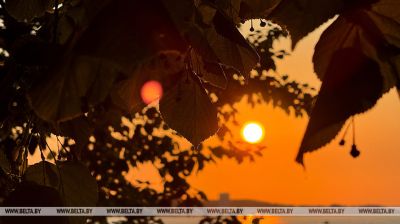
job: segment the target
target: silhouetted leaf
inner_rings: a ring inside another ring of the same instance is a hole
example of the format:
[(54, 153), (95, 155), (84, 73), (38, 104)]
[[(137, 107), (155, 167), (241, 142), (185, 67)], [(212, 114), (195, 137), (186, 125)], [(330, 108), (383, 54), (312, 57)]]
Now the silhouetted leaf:
[[(400, 31), (399, 14), (392, 11), (399, 3), (391, 0), (381, 0), (369, 7), (356, 10), (340, 16), (322, 35), (317, 45), (313, 59), (315, 70), (318, 76), (323, 82), (315, 107), (312, 111), (310, 121), (296, 161), (302, 162), (303, 153), (315, 150), (331, 141), (340, 130), (346, 119), (355, 114), (363, 112), (371, 108), (382, 95), (398, 84), (400, 67)], [(341, 54), (343, 58), (339, 58)]]
[(73, 149), (78, 149), (79, 151), (74, 153), (80, 154), (80, 152), (86, 145), (89, 140), (89, 138), (92, 133), (94, 129), (93, 125), (88, 121), (87, 117), (83, 116), (82, 116), (63, 122), (61, 122), (59, 126), (61, 131), (60, 135), (74, 139), (76, 147)]
[[(27, 182), (25, 181), (17, 185), (16, 189), (10, 193), (3, 203), (3, 206), (10, 207), (60, 207), (64, 206), (62, 199), (58, 191), (51, 187), (40, 185), (33, 182)], [(0, 222), (6, 224), (38, 223), (43, 224), (70, 224), (67, 217), (55, 216), (37, 216), (33, 217), (29, 216), (4, 216), (0, 218)]]
[[(222, 63), (223, 65), (230, 66), (235, 68), (244, 75), (247, 75), (251, 70), (257, 64), (259, 60), (257, 53), (253, 48), (240, 33), (231, 18), (227, 16), (222, 12), (217, 10), (215, 13), (207, 13), (206, 18), (204, 18), (204, 13), (198, 12), (198, 10), (190, 0), (186, 0), (179, 4), (170, 4), (169, 1), (163, 1), (171, 17), (182, 34), (195, 50), (203, 59), (205, 61)], [(197, 20), (203, 21), (205, 20), (208, 24), (203, 26), (204, 22), (197, 23)], [(197, 14), (199, 14), (200, 18), (196, 18)], [(231, 56), (235, 54), (235, 58)]]
[(7, 0), (5, 6), (6, 4), (6, 9), (8, 13), (16, 19), (20, 21), (29, 21), (36, 17), (39, 17), (44, 15), (47, 9), (48, 10), (52, 6), (54, 2), (50, 0)]
[(292, 41), (292, 47), (294, 48), (299, 40), (331, 18), (335, 15), (348, 9), (353, 8), (362, 4), (366, 4), (374, 0), (368, 0), (364, 1), (360, 0), (331, 0), (327, 1), (313, 0), (282, 0), (276, 8), (269, 14), (268, 18), (282, 26), (288, 28)]
[(50, 76), (48, 81), (39, 83), (29, 92), (28, 97), (33, 109), (41, 119), (51, 122), (60, 122), (69, 120), (77, 117), (83, 114), (89, 107), (97, 104), (105, 98), (110, 90), (117, 73), (116, 66), (106, 61), (94, 58), (84, 57), (70, 58), (59, 67), (55, 68), (54, 73)]
[(176, 87), (167, 92), (160, 101), (160, 111), (164, 120), (165, 120), (169, 127), (175, 130), (180, 134), (181, 134), (192, 143), (196, 147), (203, 141), (215, 133), (218, 129), (217, 109), (215, 108), (197, 77), (189, 71), (187, 71), (179, 82)]
[(265, 18), (277, 7), (282, 0), (242, 0), (241, 3), (240, 8), (240, 12), (239, 14), (242, 19)]
[[(46, 162), (42, 162), (29, 166), (24, 176), (25, 180), (34, 182), (40, 185), (52, 187), (58, 190), (64, 201), (66, 206), (73, 207), (85, 207), (95, 206), (98, 197), (96, 180), (92, 177), (87, 167), (79, 162), (65, 161), (67, 162), (58, 162), (58, 169), (56, 165)], [(70, 224), (78, 224), (85, 223), (86, 217), (69, 217)], [(45, 176), (43, 180), (43, 172)]]
[(36, 183), (40, 185), (50, 186), (51, 187), (55, 187), (59, 186), (59, 175), (57, 169), (55, 165), (46, 161), (42, 162), (40, 162), (29, 166), (24, 175), (24, 179), (27, 181), (31, 181)]
[(191, 57), (191, 61), (193, 68), (197, 75), (202, 81), (210, 84), (214, 86), (222, 89), (226, 89), (228, 82), (224, 69), (222, 65), (218, 63), (205, 61), (198, 55), (193, 51), (192, 50)]
[(336, 51), (332, 58), (313, 109), (310, 118), (296, 161), (303, 164), (303, 155), (304, 153), (313, 151), (323, 146), (332, 140), (341, 129), (346, 120), (351, 116), (365, 111), (371, 108), (382, 95), (383, 83), (383, 78), (380, 74), (379, 65), (373, 60), (369, 58), (356, 48), (345, 48)]
[[(58, 167), (52, 163), (46, 162), (40, 162), (33, 165), (29, 166), (23, 178), (28, 181), (32, 181), (38, 184), (52, 187), (58, 190), (65, 200), (68, 206), (95, 206), (97, 199), (97, 185), (95, 179), (90, 174), (87, 168), (82, 163), (69, 161), (63, 162), (58, 162)], [(43, 178), (43, 172), (45, 176)]]

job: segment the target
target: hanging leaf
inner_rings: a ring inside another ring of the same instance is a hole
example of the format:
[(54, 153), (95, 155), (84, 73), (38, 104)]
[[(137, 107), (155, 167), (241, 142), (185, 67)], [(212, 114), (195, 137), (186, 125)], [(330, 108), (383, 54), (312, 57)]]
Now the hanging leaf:
[(71, 152), (78, 158), (80, 158), (80, 154), (81, 150), (85, 148), (94, 129), (93, 124), (91, 124), (86, 116), (82, 116), (63, 122), (61, 122), (59, 126), (61, 131), (60, 135), (74, 139), (75, 143), (74, 152), (71, 148)]
[[(58, 167), (51, 163), (45, 161), (29, 166), (24, 176), (24, 180), (34, 182), (38, 184), (52, 187), (58, 190), (64, 199), (67, 206), (82, 206), (80, 207), (89, 206), (94, 206), (97, 201), (97, 184), (95, 179), (91, 175), (88, 169), (82, 164), (78, 162), (67, 161), (65, 162), (58, 162)], [(43, 178), (43, 172), (45, 176)]]
[(107, 95), (110, 90), (114, 80), (117, 75), (117, 71), (116, 66), (106, 61), (98, 59), (86, 57), (79, 57), (63, 63), (51, 76), (48, 81), (37, 84), (28, 94), (28, 99), (33, 109), (41, 119), (51, 122), (60, 122), (69, 120), (77, 117), (83, 114), (91, 106), (95, 105), (103, 100)]
[[(303, 154), (317, 149), (330, 142), (340, 130), (346, 119), (355, 114), (363, 112), (371, 108), (381, 96), (399, 83), (400, 53), (400, 46), (398, 41), (400, 36), (398, 31), (400, 27), (398, 14), (392, 12), (394, 1), (388, 0), (382, 0), (370, 6), (341, 15), (322, 35), (316, 47), (313, 59), (315, 71), (323, 83), (309, 122), (297, 159), (298, 162), (303, 163)], [(358, 83), (354, 81), (360, 76)], [(338, 55), (342, 55), (342, 59), (340, 59)]]
[[(207, 40), (207, 43), (215, 54), (220, 62), (224, 65), (234, 67), (246, 77), (259, 61), (259, 56), (255, 50), (245, 39), (237, 29), (234, 23), (231, 21), (221, 13), (217, 12), (213, 20), (213, 28), (204, 28), (204, 34)], [(214, 61), (209, 52), (206, 52), (202, 49), (208, 49), (194, 46), (197, 51), (203, 57), (205, 61)]]
[[(64, 201), (66, 207), (92, 207), (96, 205), (98, 198), (98, 192), (96, 180), (91, 175), (86, 166), (79, 162), (75, 161), (67, 161), (65, 162), (58, 162), (58, 169), (56, 165), (46, 162), (42, 162), (29, 166), (24, 176), (24, 179), (38, 184), (48, 186), (58, 190)], [(72, 216), (68, 219), (70, 224), (80, 224), (85, 223), (86, 217), (81, 216), (77, 217)], [(44, 165), (46, 169), (42, 169)], [(44, 177), (45, 179), (45, 185), (44, 182)]]
[(365, 111), (371, 108), (382, 95), (383, 83), (383, 78), (380, 74), (379, 65), (373, 60), (369, 58), (356, 48), (345, 48), (335, 52), (329, 66), (313, 109), (310, 118), (296, 161), (303, 164), (303, 153), (313, 151), (323, 146), (333, 139), (341, 129), (346, 120), (351, 116)]
[(176, 87), (167, 92), (160, 101), (160, 111), (164, 120), (165, 120), (169, 127), (175, 130), (180, 134), (181, 134), (192, 143), (196, 147), (203, 141), (215, 133), (218, 129), (217, 109), (211, 102), (200, 81), (194, 74), (189, 71), (187, 71), (178, 83)]
[(282, 0), (276, 8), (269, 14), (267, 18), (280, 25), (288, 29), (292, 40), (292, 47), (294, 48), (299, 40), (300, 40), (309, 33), (337, 14), (349, 9), (359, 7), (363, 4), (368, 4), (374, 0), (361, 1), (363, 0), (331, 0), (327, 1), (313, 0)]
[(240, 8), (240, 12), (239, 14), (242, 20), (260, 18), (266, 18), (279, 4), (282, 0), (242, 0), (241, 3)]
[(197, 75), (204, 83), (207, 83), (214, 86), (225, 90), (228, 84), (227, 76), (226, 76), (224, 68), (221, 64), (213, 62), (204, 61), (193, 49), (191, 52), (191, 64)]
[(59, 187), (59, 174), (57, 168), (54, 164), (44, 161), (45, 162), (40, 162), (29, 166), (24, 175), (24, 180), (34, 182), (40, 185), (46, 186), (53, 187), (59, 190), (58, 185)]
[(282, 0), (278, 6), (271, 13), (268, 18), (282, 26), (288, 29), (291, 36), (293, 49), (296, 46), (297, 42), (309, 33), (332, 17), (336, 14), (340, 12), (341, 8), (343, 8), (343, 0), (332, 0), (328, 1), (310, 0)]
[[(51, 187), (35, 184), (37, 183), (25, 181), (17, 185), (16, 189), (9, 194), (2, 203), (6, 207), (60, 207), (64, 206), (63, 201), (58, 191)], [(58, 216), (2, 216), (0, 219), (0, 223), (13, 224), (29, 223), (52, 224), (56, 223), (59, 224), (72, 224), (68, 221), (68, 217)]]
[(8, 13), (13, 17), (19, 21), (28, 21), (28, 22), (37, 17), (40, 17), (44, 15), (46, 11), (52, 7), (54, 2), (50, 0), (8, 0), (5, 2), (5, 6)]

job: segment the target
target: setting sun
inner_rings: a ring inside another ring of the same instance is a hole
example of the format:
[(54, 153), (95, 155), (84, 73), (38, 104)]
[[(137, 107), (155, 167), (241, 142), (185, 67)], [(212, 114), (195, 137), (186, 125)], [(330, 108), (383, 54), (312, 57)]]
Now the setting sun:
[(250, 122), (248, 123), (247, 123), (243, 126), (242, 131), (241, 133), (244, 140), (250, 143), (257, 143), (261, 141), (263, 139), (264, 135), (264, 131), (263, 126), (258, 123), (254, 122)]

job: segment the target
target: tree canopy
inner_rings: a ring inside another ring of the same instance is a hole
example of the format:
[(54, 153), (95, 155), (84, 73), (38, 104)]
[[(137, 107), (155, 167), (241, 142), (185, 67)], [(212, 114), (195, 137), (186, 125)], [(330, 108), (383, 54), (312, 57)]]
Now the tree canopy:
[[(227, 147), (203, 147), (202, 142), (215, 133), (225, 142), (224, 134), (229, 131), (224, 122), (235, 117), (235, 110), (223, 111), (222, 107), (232, 105), (244, 95), (255, 93), (260, 97), (256, 99), (249, 97), (252, 104), (265, 100), (296, 116), (309, 115), (310, 119), (296, 161), (303, 164), (303, 154), (320, 148), (334, 139), (348, 119), (373, 107), (379, 98), (393, 87), (400, 88), (400, 63), (399, 59), (400, 37), (400, 3), (395, 0), (264, 0), (188, 0), (170, 1), (164, 0), (144, 1), (122, 0), (0, 0), (2, 25), (0, 31), (1, 63), (0, 69), (1, 133), (0, 161), (3, 177), (1, 186), (4, 196), (9, 196), (5, 203), (13, 204), (16, 192), (26, 192), (34, 183), (62, 193), (61, 201), (67, 205), (96, 204), (98, 196), (100, 205), (123, 204), (128, 201), (141, 205), (165, 205), (176, 199), (183, 204), (195, 205), (205, 198), (203, 192), (193, 195), (187, 193), (190, 187), (184, 177), (203, 168), (204, 164), (224, 155), (241, 161), (245, 158), (252, 158), (261, 151), (250, 152), (238, 148), (228, 140)], [(335, 17), (334, 21), (324, 32), (316, 45), (313, 60), (315, 72), (323, 84), (317, 96), (313, 96), (311, 86), (290, 81), (287, 76), (278, 77), (267, 73), (275, 68), (274, 60), (284, 58), (288, 52), (274, 50), (271, 45), (276, 38), (291, 36), (293, 49), (298, 41), (328, 20)], [(149, 187), (132, 186), (123, 175), (130, 167), (146, 161), (158, 163), (160, 175), (166, 179), (162, 194)], [(164, 93), (159, 102), (159, 110), (146, 106), (140, 95), (140, 89), (149, 79), (161, 83)], [(80, 175), (93, 175), (99, 185), (99, 195), (93, 179), (83, 183), (89, 193), (81, 197), (76, 190), (62, 187), (69, 181), (76, 182)], [(194, 148), (180, 149), (168, 134), (160, 134), (154, 130), (174, 131), (191, 142)], [(27, 156), (34, 153), (38, 148), (44, 162), (27, 167)], [(62, 136), (57, 152), (51, 151), (46, 139), (52, 135)], [(251, 20), (251, 35), (246, 39), (237, 28), (247, 20)], [(142, 116), (145, 122), (141, 124), (131, 123), (135, 116)], [(268, 28), (256, 31), (253, 26), (253, 20)], [(46, 149), (56, 165), (45, 162)], [(72, 223), (83, 221), (76, 218), (69, 218)], [(108, 160), (111, 167), (100, 165)]]

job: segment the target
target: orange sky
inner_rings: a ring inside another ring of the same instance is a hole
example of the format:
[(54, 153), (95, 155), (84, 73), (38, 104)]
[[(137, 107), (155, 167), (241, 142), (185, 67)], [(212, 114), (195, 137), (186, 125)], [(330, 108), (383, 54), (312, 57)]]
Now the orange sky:
[[(227, 192), (235, 199), (251, 199), (281, 203), (300, 204), (322, 204), (326, 205), (334, 203), (350, 205), (365, 204), (373, 204), (400, 205), (400, 139), (398, 135), (400, 131), (400, 118), (397, 114), (400, 110), (400, 102), (396, 91), (392, 91), (381, 98), (373, 109), (362, 115), (356, 117), (356, 140), (361, 152), (360, 158), (354, 159), (349, 155), (351, 138), (349, 134), (347, 144), (344, 148), (338, 145), (339, 138), (321, 150), (305, 155), (306, 170), (296, 164), (294, 160), (307, 124), (307, 118), (300, 119), (288, 116), (280, 109), (273, 109), (271, 105), (260, 105), (254, 109), (242, 102), (236, 105), (240, 112), (240, 119), (243, 123), (248, 120), (255, 120), (263, 124), (266, 130), (266, 137), (263, 142), (267, 147), (262, 158), (258, 158), (254, 163), (247, 162), (239, 164), (232, 160), (225, 159), (209, 166), (189, 181), (196, 187), (205, 191), (210, 199), (217, 199), (220, 192)], [(323, 26), (301, 41), (289, 57), (277, 62), (278, 72), (282, 74), (286, 73), (292, 78), (302, 82), (307, 82), (316, 87), (320, 84), (313, 71), (313, 66), (311, 60), (314, 47), (324, 28)], [(289, 46), (290, 40), (282, 40), (276, 45), (277, 49)]]
[[(370, 204), (395, 205), (400, 206), (400, 158), (400, 118), (398, 114), (400, 107), (399, 99), (396, 91), (392, 91), (381, 98), (378, 103), (371, 111), (356, 117), (357, 135), (357, 141), (361, 154), (359, 158), (354, 159), (349, 155), (350, 147), (350, 135), (345, 147), (340, 147), (337, 139), (326, 147), (313, 153), (305, 155), (305, 161), (306, 171), (294, 161), (307, 124), (307, 118), (298, 119), (293, 116), (288, 116), (280, 109), (275, 109), (270, 105), (258, 105), (253, 109), (243, 101), (236, 105), (240, 113), (238, 117), (241, 123), (253, 120), (263, 124), (266, 132), (265, 138), (260, 144), (267, 146), (263, 157), (258, 157), (254, 163), (247, 162), (240, 164), (228, 159), (219, 160), (217, 164), (210, 164), (201, 172), (193, 176), (189, 180), (193, 187), (203, 190), (211, 199), (217, 199), (222, 192), (228, 192), (233, 199), (249, 199), (298, 205), (303, 204), (316, 204), (327, 205), (335, 203), (347, 205)], [(311, 60), (314, 46), (324, 28), (320, 28), (301, 41), (291, 55), (285, 59), (277, 62), (279, 74), (288, 74), (290, 78), (309, 83), (318, 88), (320, 84), (313, 71)], [(135, 179), (149, 179), (155, 184), (160, 186), (161, 181), (158, 177), (157, 170), (150, 164), (145, 164), (139, 168), (140, 172), (133, 171), (128, 174), (128, 178)], [(282, 40), (277, 44), (276, 49), (289, 46), (290, 40)], [(217, 141), (212, 138), (206, 142), (212, 144)], [(236, 134), (240, 137), (240, 129), (237, 127)]]

